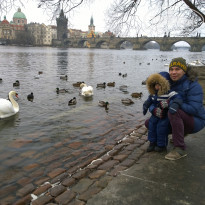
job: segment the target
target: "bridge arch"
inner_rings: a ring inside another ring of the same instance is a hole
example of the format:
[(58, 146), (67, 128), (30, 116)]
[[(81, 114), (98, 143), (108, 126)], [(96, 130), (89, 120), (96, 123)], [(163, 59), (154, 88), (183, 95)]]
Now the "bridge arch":
[(88, 47), (88, 45), (87, 41), (88, 43), (87, 39), (83, 39), (79, 40), (77, 44), (78, 46), (78, 47), (82, 48), (85, 47), (83, 48)]
[[(105, 40), (101, 40), (96, 43), (96, 48), (107, 48), (105, 47), (109, 48), (109, 42)], [(103, 44), (104, 44), (104, 45), (103, 46)]]
[(117, 42), (115, 46), (117, 50), (118, 49), (121, 49), (121, 46), (122, 44), (127, 42), (132, 45), (133, 48), (133, 42), (131, 40), (127, 39), (121, 39), (121, 40)]
[(64, 41), (64, 46), (68, 47), (72, 47), (72, 41), (71, 41), (67, 39), (65, 40)]
[(155, 41), (157, 40), (150, 39), (148, 40), (142, 43), (144, 44), (141, 45), (142, 49), (148, 49), (145, 47), (149, 44), (153, 44), (153, 49), (160, 49), (160, 42)]
[(172, 43), (171, 48), (171, 50), (174, 50), (176, 48), (177, 49), (181, 47), (182, 49), (182, 46), (184, 50), (186, 47), (186, 51), (187, 49), (190, 50), (191, 46), (189, 43), (183, 40), (181, 41), (177, 41)]

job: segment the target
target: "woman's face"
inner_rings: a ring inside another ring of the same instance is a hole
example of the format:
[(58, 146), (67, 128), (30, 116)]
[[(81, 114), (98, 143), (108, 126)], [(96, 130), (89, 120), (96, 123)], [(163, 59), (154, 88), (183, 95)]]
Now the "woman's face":
[(173, 80), (171, 81), (177, 81), (183, 77), (185, 73), (181, 68), (177, 67), (171, 67), (169, 70), (169, 74), (171, 79)]

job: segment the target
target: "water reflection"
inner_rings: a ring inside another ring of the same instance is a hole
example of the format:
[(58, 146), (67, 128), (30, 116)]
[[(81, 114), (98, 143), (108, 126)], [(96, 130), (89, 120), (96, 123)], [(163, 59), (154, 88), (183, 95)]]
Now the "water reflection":
[(19, 113), (18, 113), (14, 115), (7, 118), (1, 119), (0, 120), (0, 131), (4, 129), (5, 129), (17, 126), (18, 124), (19, 126), (19, 121), (20, 121), (19, 117)]
[(25, 52), (26, 53), (22, 52), (21, 53), (17, 53), (15, 60), (16, 65), (19, 69), (23, 69), (25, 71), (29, 69), (30, 67), (30, 54)]
[(88, 67), (89, 65), (88, 70), (90, 76), (91, 78), (94, 70), (94, 57), (95, 53), (92, 51), (88, 53)]
[(58, 52), (57, 55), (57, 65), (59, 72), (59, 73), (63, 75), (67, 73), (68, 65), (68, 51), (66, 50), (67, 51)]

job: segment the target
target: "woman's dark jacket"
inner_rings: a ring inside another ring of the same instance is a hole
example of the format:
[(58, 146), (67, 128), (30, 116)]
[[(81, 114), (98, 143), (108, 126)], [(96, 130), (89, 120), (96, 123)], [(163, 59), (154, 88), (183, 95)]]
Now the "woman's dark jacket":
[[(181, 79), (175, 82), (171, 81), (170, 80), (171, 86), (171, 91), (176, 91), (181, 97), (183, 101), (183, 102), (180, 109), (181, 109), (188, 114), (194, 116), (194, 128), (193, 133), (195, 133), (199, 131), (204, 128), (205, 124), (205, 110), (203, 104), (203, 91), (201, 86), (197, 81), (197, 79), (193, 80), (190, 80), (191, 77), (193, 77), (189, 75), (189, 77), (185, 74)], [(171, 105), (171, 100), (170, 103)]]

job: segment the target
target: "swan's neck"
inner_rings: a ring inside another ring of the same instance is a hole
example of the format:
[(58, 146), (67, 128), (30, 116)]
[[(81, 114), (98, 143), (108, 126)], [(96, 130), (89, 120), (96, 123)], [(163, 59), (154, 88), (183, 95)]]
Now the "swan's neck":
[(9, 94), (9, 99), (11, 102), (15, 111), (18, 112), (19, 110), (19, 105), (18, 104), (14, 99), (12, 94)]

